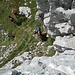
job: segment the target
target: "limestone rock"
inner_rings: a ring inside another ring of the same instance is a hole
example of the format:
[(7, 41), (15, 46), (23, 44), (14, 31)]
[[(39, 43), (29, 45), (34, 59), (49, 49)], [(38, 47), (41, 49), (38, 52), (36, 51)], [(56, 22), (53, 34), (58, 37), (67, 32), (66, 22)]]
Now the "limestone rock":
[(32, 75), (30, 74), (37, 75), (50, 75), (48, 74), (53, 75), (61, 75), (59, 74), (63, 75), (67, 75), (66, 74), (60, 71), (54, 69), (48, 66), (51, 65), (49, 63), (51, 62), (48, 62), (49, 58), (47, 57), (38, 57), (40, 58), (37, 57), (33, 58), (30, 64), (28, 64), (26, 68), (22, 69), (22, 70), (18, 68), (22, 68), (20, 67), (24, 65), (24, 63), (20, 66), (16, 68), (19, 72), (21, 72), (25, 75), (27, 74)]
[(30, 18), (31, 10), (29, 7), (19, 7), (19, 14), (27, 16), (26, 17), (26, 18)]
[(42, 0), (44, 1), (38, 0), (36, 0), (37, 6), (38, 9), (44, 12), (45, 12), (49, 11), (49, 6), (50, 8), (48, 1), (49, 0)]
[(74, 9), (75, 7), (75, 0), (73, 0), (72, 5), (72, 9)]
[(70, 50), (75, 50), (75, 43), (74, 45), (75, 41), (75, 36), (69, 35), (71, 36), (66, 36), (62, 37), (60, 36), (56, 37), (56, 38), (53, 44), (54, 44), (54, 46), (55, 50), (59, 51)]
[[(55, 38), (57, 36), (62, 36), (66, 34), (70, 35), (71, 34), (75, 34), (75, 25), (74, 27), (75, 23), (74, 19), (75, 15), (74, 17), (75, 11), (75, 9), (71, 9), (72, 5), (73, 2), (74, 4), (74, 1), (70, 0), (46, 0), (40, 1), (42, 0), (36, 0), (37, 5), (38, 9), (38, 11), (37, 11), (35, 18), (37, 21), (42, 23), (46, 31), (49, 35), (51, 35), (52, 38)], [(42, 21), (41, 18), (40, 19), (38, 15), (38, 19), (37, 17), (36, 19), (37, 13), (40, 14), (40, 12), (38, 12), (39, 11), (41, 11), (44, 15)]]
[(59, 2), (60, 6), (64, 8), (65, 9), (71, 9), (72, 0), (59, 0)]
[(15, 70), (13, 72), (12, 70), (12, 75), (21, 75), (21, 73)]
[[(16, 64), (17, 66), (16, 67), (25, 61), (26, 60), (31, 59), (32, 58), (31, 53), (27, 52), (23, 53), (23, 54), (18, 56), (14, 58), (9, 62), (2, 67), (4, 68), (8, 69), (6, 68), (11, 68), (15, 67)], [(18, 64), (18, 65), (17, 65), (17, 64)]]
[(55, 27), (59, 30), (62, 35), (64, 35), (74, 33), (74, 27), (69, 25), (68, 23), (58, 23), (60, 24), (56, 24)]
[(75, 26), (75, 19), (74, 21), (75, 17), (75, 13), (73, 13), (70, 18), (71, 22), (71, 25)]
[(74, 64), (75, 60), (75, 51), (72, 50), (68, 51), (69, 50), (66, 51), (61, 54), (59, 54), (59, 56), (48, 57), (44, 56), (40, 57), (35, 57), (31, 60), (24, 60), (23, 63), (16, 67), (17, 68), (12, 69), (8, 67), (9, 68), (2, 67), (0, 70), (0, 75), (75, 75), (75, 62)]
[[(75, 69), (75, 65), (74, 67), (75, 63), (72, 62), (75, 62), (75, 52), (73, 51), (68, 52), (68, 51), (63, 52), (65, 53), (58, 55), (60, 56), (46, 57), (47, 56), (37, 57), (33, 58), (31, 61), (27, 60), (25, 61), (20, 65), (16, 68), (12, 70), (11, 69), (7, 71), (5, 71), (5, 69), (0, 70), (0, 72), (1, 75), (5, 75), (5, 73), (9, 72), (7, 73), (10, 73), (6, 75), (15, 75), (15, 74), (20, 75), (32, 75), (30, 74), (37, 75), (75, 75), (75, 71), (74, 73)], [(4, 72), (4, 74), (1, 73), (2, 72)]]
[(61, 7), (58, 7), (57, 9), (56, 7), (56, 11), (55, 9), (53, 13), (55, 15), (59, 22), (66, 22), (64, 21), (68, 22), (71, 18), (72, 15), (75, 14), (75, 9), (73, 9), (69, 10), (71, 9), (65, 10)]
[(42, 11), (38, 10), (35, 16), (35, 20), (38, 22), (43, 23), (44, 15)]
[(12, 70), (10, 69), (0, 69), (0, 75), (12, 75)]

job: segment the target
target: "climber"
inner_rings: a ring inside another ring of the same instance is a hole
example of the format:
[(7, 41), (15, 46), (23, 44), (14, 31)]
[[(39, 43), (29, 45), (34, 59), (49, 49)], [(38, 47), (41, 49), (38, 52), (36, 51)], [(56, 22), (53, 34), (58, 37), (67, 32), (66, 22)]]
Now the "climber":
[(18, 14), (16, 9), (13, 9), (12, 12), (17, 18), (19, 18), (19, 14)]
[(16, 15), (17, 14), (17, 10), (15, 8), (14, 10), (13, 8), (12, 13)]
[(16, 36), (12, 33), (10, 32), (8, 33), (9, 41), (14, 39), (15, 37)]
[(42, 41), (47, 41), (46, 33), (42, 34), (40, 27), (37, 27), (34, 32), (34, 35), (39, 37)]
[(8, 17), (10, 21), (17, 24), (17, 23), (14, 19), (14, 18), (10, 16)]
[(14, 20), (14, 18), (10, 16), (9, 15), (9, 19), (12, 23)]
[(14, 15), (19, 16), (17, 13), (17, 10), (15, 9), (13, 9), (12, 12)]

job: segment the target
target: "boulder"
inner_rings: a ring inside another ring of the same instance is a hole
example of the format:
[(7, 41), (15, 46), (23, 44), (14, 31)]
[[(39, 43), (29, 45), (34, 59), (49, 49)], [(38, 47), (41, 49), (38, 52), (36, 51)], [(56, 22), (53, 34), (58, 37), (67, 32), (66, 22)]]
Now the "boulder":
[(43, 12), (48, 12), (49, 10), (49, 6), (50, 8), (48, 1), (49, 0), (42, 0), (44, 1), (38, 0), (36, 0), (36, 2), (38, 10), (41, 10)]
[(72, 5), (72, 7), (70, 8), (74, 9), (75, 7), (75, 0), (73, 0)]
[[(74, 19), (75, 15), (74, 17), (75, 11), (75, 9), (71, 9), (71, 6), (74, 1), (72, 3), (72, 0), (67, 1), (69, 0), (46, 0), (40, 1), (42, 0), (36, 0), (38, 10), (36, 14), (35, 18), (38, 22), (42, 23), (47, 33), (53, 38), (55, 38), (57, 36), (63, 36), (67, 34), (70, 35), (71, 34), (75, 34), (75, 25), (74, 27), (75, 24)], [(39, 14), (43, 14), (43, 19), (39, 17)]]
[(30, 18), (31, 10), (29, 7), (19, 7), (19, 14), (21, 15), (25, 15), (27, 17), (25, 18)]
[(71, 9), (65, 10), (61, 7), (57, 7), (59, 8), (55, 8), (57, 9), (53, 11), (54, 16), (56, 16), (56, 20), (57, 18), (59, 22), (66, 22), (64, 21), (68, 22), (71, 18), (70, 18), (74, 13), (75, 15), (75, 9), (73, 9), (69, 10)]
[(15, 70), (13, 70), (11, 75), (21, 75), (21, 73)]
[[(15, 69), (19, 71), (23, 74), (26, 75), (28, 74), (29, 75), (33, 74), (31, 75), (68, 75), (66, 74), (65, 73), (50, 67), (51, 62), (50, 59), (50, 58), (44, 56), (42, 57), (37, 57), (33, 58), (30, 64), (26, 65), (26, 68), (22, 69), (23, 70), (20, 69), (22, 65), (23, 66), (25, 63), (24, 63), (20, 66)], [(55, 67), (55, 64), (54, 65)]]
[(75, 51), (72, 50), (68, 51), (69, 50), (66, 51), (61, 54), (58, 55), (60, 56), (55, 56), (55, 55), (52, 57), (48, 57), (44, 56), (40, 57), (35, 57), (31, 60), (26, 60), (20, 65), (13, 69), (5, 68), (1, 68), (0, 71), (0, 75), (75, 75), (75, 62), (74, 64), (75, 60)]
[(35, 19), (36, 21), (41, 23), (42, 24), (43, 24), (44, 16), (43, 12), (39, 10), (38, 10), (35, 16)]
[(75, 13), (74, 13), (70, 16), (71, 24), (73, 26), (75, 26)]
[(62, 35), (66, 35), (69, 34), (67, 35), (74, 33), (74, 27), (70, 25), (66, 22), (64, 23), (60, 23), (55, 25), (55, 29), (56, 27)]
[(75, 43), (74, 45), (75, 41), (75, 36), (71, 35), (70, 36), (66, 36), (62, 37), (60, 36), (56, 37), (56, 38), (53, 44), (54, 45), (54, 49), (58, 51), (71, 50), (75, 50)]
[(0, 75), (12, 75), (12, 69), (6, 69), (2, 68), (4, 69), (0, 69)]
[(61, 8), (62, 7), (67, 10), (67, 9), (71, 9), (71, 5), (73, 0), (59, 0), (59, 4)]
[[(9, 62), (2, 67), (7, 69), (8, 68), (10, 68), (17, 67), (18, 66), (26, 60), (31, 59), (32, 58), (31, 53), (27, 52), (22, 53), (24, 54), (18, 56), (14, 58)], [(16, 66), (15, 66), (15, 65), (16, 65)]]

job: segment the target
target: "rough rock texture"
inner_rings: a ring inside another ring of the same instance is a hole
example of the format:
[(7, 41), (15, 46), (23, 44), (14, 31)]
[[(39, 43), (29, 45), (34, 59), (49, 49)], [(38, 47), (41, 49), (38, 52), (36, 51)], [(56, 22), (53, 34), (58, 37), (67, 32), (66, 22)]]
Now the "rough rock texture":
[[(65, 52), (61, 54), (58, 55), (60, 56), (56, 56), (51, 58), (50, 59), (49, 61), (53, 62), (53, 61), (55, 62), (49, 65), (52, 66), (55, 70), (57, 66), (55, 64), (59, 65), (58, 69), (57, 70), (59, 69), (60, 70), (68, 75), (75, 75), (75, 71), (74, 73), (75, 70), (73, 70), (75, 67), (74, 65), (73, 67), (75, 60), (75, 59), (73, 59), (74, 58), (74, 54), (73, 53), (75, 52), (74, 49), (75, 51), (75, 0), (46, 0), (40, 1), (42, 0), (36, 0), (38, 11), (37, 10), (38, 14), (36, 12), (35, 20), (39, 21), (42, 25), (43, 24), (44, 27), (47, 32), (51, 37), (55, 39), (54, 43), (53, 44), (54, 49), (59, 52)], [(41, 12), (44, 14), (43, 18), (38, 15), (40, 15), (42, 14), (38, 12), (40, 11)], [(69, 59), (72, 57), (72, 59), (70, 60)], [(57, 74), (60, 75), (62, 74)], [(61, 61), (62, 59), (62, 63)], [(72, 56), (73, 54), (73, 57)]]
[(25, 17), (27, 18), (31, 18), (31, 14), (30, 16), (31, 12), (31, 9), (28, 7), (19, 7), (19, 11), (20, 13), (19, 14), (27, 16)]
[(72, 5), (73, 10), (75, 7), (75, 0), (73, 0)]
[(48, 57), (44, 56), (40, 57), (36, 57), (31, 60), (27, 60), (23, 61), (23, 63), (15, 68), (13, 69), (6, 67), (8, 68), (4, 68), (4, 67), (0, 69), (0, 75), (75, 75), (75, 62), (74, 64), (75, 60), (75, 51), (70, 50), (68, 51), (63, 52), (65, 53), (59, 54), (59, 56)]
[(22, 63), (26, 60), (28, 60), (32, 58), (31, 53), (27, 52), (23, 53), (23, 54), (18, 56), (14, 58), (9, 62), (2, 67), (7, 69), (8, 67), (9, 69), (14, 68), (21, 64)]
[[(71, 46), (71, 48), (69, 49), (72, 49), (73, 50), (75, 46), (73, 46), (72, 47), (72, 42), (73, 44), (74, 45), (74, 41), (72, 40), (75, 40), (74, 38), (75, 32), (75, 8), (74, 10), (75, 4), (75, 0), (46, 0), (40, 1), (42, 0), (36, 0), (38, 11), (37, 10), (38, 14), (36, 12), (35, 20), (39, 21), (42, 25), (43, 24), (44, 27), (46, 31), (51, 37), (55, 39), (54, 45), (54, 49), (57, 50), (63, 51), (61, 50), (63, 49), (61, 49), (63, 44), (61, 43), (66, 43), (63, 47), (65, 49), (66, 47), (68, 51), (69, 48)], [(41, 11), (44, 16), (42, 17), (38, 16), (42, 14), (41, 13), (40, 13)], [(70, 46), (68, 46), (67, 47), (67, 42), (68, 40), (69, 42), (68, 43)], [(69, 39), (66, 37), (71, 37), (70, 39)], [(61, 38), (61, 39), (58, 37), (59, 35)], [(65, 38), (63, 37), (66, 36)], [(62, 41), (60, 40), (63, 39)], [(67, 40), (66, 42), (65, 39)], [(70, 36), (72, 35), (72, 37)]]
[[(44, 15), (43, 12), (39, 10), (40, 11), (36, 12), (35, 20), (41, 23), (43, 23), (43, 21), (44, 17), (43, 19)], [(39, 16), (38, 17), (38, 15), (39, 15)]]
[[(42, 0), (36, 0), (38, 11), (37, 10), (38, 14), (36, 12), (35, 20), (39, 20), (38, 21), (40, 20), (40, 23), (42, 20), (42, 23), (44, 26), (49, 35), (50, 35), (54, 38), (59, 35), (63, 35), (63, 33), (66, 34), (72, 34), (70, 33), (74, 34), (75, 32), (75, 26), (74, 28), (75, 23), (74, 19), (75, 15), (74, 17), (75, 11), (74, 7), (73, 9), (71, 8), (75, 6), (74, 5), (73, 6), (74, 2), (73, 0), (46, 0), (40, 1)], [(43, 18), (41, 17), (43, 19), (38, 18), (41, 16), (38, 16), (42, 14), (39, 12), (42, 12), (44, 14)], [(65, 25), (63, 24), (66, 23)], [(36, 17), (37, 16), (39, 17)]]
[(55, 48), (55, 49), (60, 50), (64, 50), (62, 51), (67, 50), (75, 50), (75, 36), (69, 35), (71, 36), (66, 36), (62, 37), (60, 36), (56, 37), (56, 38), (53, 44), (54, 44)]
[(44, 1), (40, 0), (36, 0), (37, 6), (38, 9), (44, 12), (48, 11), (50, 6), (49, 7), (49, 3), (48, 0), (42, 0)]

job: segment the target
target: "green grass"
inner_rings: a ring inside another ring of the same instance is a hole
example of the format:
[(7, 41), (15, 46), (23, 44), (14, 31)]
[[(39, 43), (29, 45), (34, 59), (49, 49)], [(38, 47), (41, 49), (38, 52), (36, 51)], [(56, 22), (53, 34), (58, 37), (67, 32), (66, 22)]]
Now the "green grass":
[[(15, 43), (17, 43), (17, 47), (14, 49), (16, 50), (14, 50), (9, 54), (7, 58), (3, 59), (3, 63), (0, 64), (0, 68), (1, 67), (13, 58), (19, 54), (26, 51), (29, 51), (29, 47), (32, 45), (33, 45), (33, 49), (36, 47), (32, 44), (35, 42), (39, 42), (40, 40), (41, 39), (36, 39), (32, 36), (33, 32), (33, 30), (37, 27), (41, 27), (42, 29), (42, 25), (39, 23), (35, 21), (35, 14), (37, 10), (36, 8), (36, 4), (35, 0), (33, 0), (32, 1), (31, 5), (30, 3), (28, 2), (32, 0), (30, 0), (27, 0), (27, 6), (31, 8), (31, 12), (32, 18), (31, 19), (27, 19), (24, 23), (23, 21), (20, 26), (16, 25), (16, 24), (9, 21), (8, 17), (9, 15), (13, 16), (18, 22), (18, 20), (12, 12), (11, 14), (11, 10), (14, 8), (16, 8), (18, 11), (19, 6), (25, 6), (24, 3), (25, 3), (24, 0), (11, 0), (6, 2), (0, 1), (0, 24), (2, 24), (3, 29), (7, 32), (14, 34), (16, 38), (14, 39), (9, 38), (11, 37), (7, 37), (5, 41), (2, 41), (3, 39), (0, 33), (0, 46), (5, 45), (7, 46), (14, 42)], [(46, 43), (46, 48), (48, 45), (52, 45), (53, 41), (53, 39), (49, 38)], [(55, 53), (52, 53), (48, 55), (52, 55)]]

